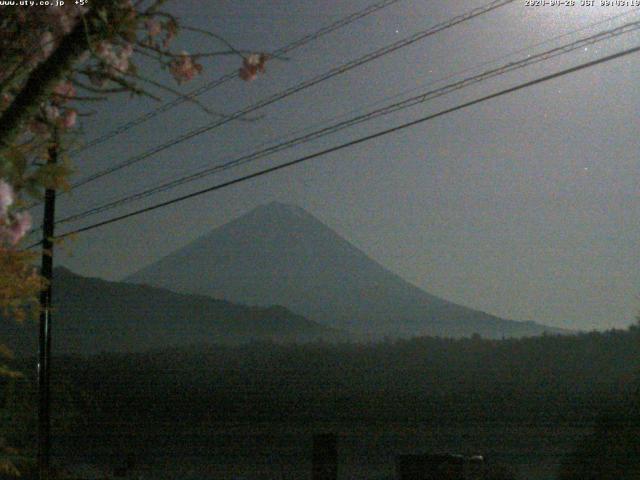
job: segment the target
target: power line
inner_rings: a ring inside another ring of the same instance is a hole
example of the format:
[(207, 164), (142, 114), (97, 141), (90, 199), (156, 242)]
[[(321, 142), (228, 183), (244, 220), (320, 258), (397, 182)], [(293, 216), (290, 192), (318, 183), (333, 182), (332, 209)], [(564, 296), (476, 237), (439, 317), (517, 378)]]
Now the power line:
[(248, 163), (272, 154), (325, 136), (355, 125), (414, 106), (489, 79), (538, 63), (542, 62), (593, 44), (635, 31), (640, 30), (640, 21), (636, 21), (605, 31), (599, 32), (595, 34), (535, 55), (529, 55), (524, 58), (438, 88), (386, 106), (326, 127), (238, 158), (165, 183), (161, 185), (116, 200), (61, 219), (56, 223), (65, 223), (82, 219), (155, 194), (166, 191), (181, 185), (203, 178), (209, 175)]
[(290, 167), (340, 150), (381, 137), (434, 119), (481, 103), (573, 73), (607, 62), (640, 52), (640, 45), (629, 49), (594, 60), (508, 88), (424, 117), (387, 129), (311, 154), (225, 182), (185, 195), (96, 223), (65, 233), (56, 237), (58, 239), (85, 232), (164, 207), (217, 190), (224, 188)]
[[(183, 97), (178, 97), (130, 121), (125, 123), (102, 135), (91, 140), (81, 147), (72, 151), (71, 155), (83, 152), (125, 132), (187, 101), (188, 98), (194, 98), (223, 84), (238, 77), (236, 69), (188, 93)], [(401, 0), (384, 0), (342, 18), (294, 41), (273, 52), (273, 56), (282, 56), (313, 41), (325, 35), (396, 3)]]
[(233, 120), (237, 119), (315, 85), (402, 48), (442, 31), (511, 3), (516, 0), (495, 0), (485, 5), (478, 7), (458, 16), (374, 51), (313, 78), (300, 83), (266, 98), (259, 102), (249, 106), (214, 122), (190, 131), (162, 144), (130, 158), (120, 163), (89, 176), (72, 185), (68, 191), (72, 190), (141, 161), (187, 140), (228, 123)]
[[(237, 69), (225, 75), (206, 84), (188, 93), (184, 96), (176, 98), (169, 102), (134, 119), (99, 137), (95, 138), (84, 145), (70, 152), (71, 156), (85, 151), (153, 118), (161, 113), (165, 112), (185, 102), (190, 98), (194, 98), (231, 80), (238, 78)], [(378, 3), (373, 4), (359, 11), (342, 18), (335, 22), (300, 38), (273, 52), (272, 56), (281, 56), (295, 49), (305, 45), (325, 35), (396, 3), (402, 0), (384, 0)], [(39, 200), (27, 206), (27, 210), (42, 204)], [(68, 191), (61, 191), (60, 196)], [(73, 189), (80, 185), (73, 185)]]

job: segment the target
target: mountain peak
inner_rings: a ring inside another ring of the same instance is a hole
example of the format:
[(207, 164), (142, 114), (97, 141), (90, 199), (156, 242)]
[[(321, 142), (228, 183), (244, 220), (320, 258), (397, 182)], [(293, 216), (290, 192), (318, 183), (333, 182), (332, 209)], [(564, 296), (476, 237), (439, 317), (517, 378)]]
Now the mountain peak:
[(305, 210), (301, 207), (296, 205), (283, 202), (279, 201), (271, 201), (256, 208), (261, 208), (273, 210), (278, 210), (288, 212), (300, 211), (305, 212)]
[(384, 336), (401, 337), (428, 334), (447, 336), (462, 336), (477, 333), (487, 337), (530, 335), (544, 332), (545, 326), (529, 325), (507, 320), (451, 303), (427, 293), (386, 269), (301, 207), (280, 202), (272, 202), (256, 208), (129, 277), (130, 281), (172, 289), (179, 292), (206, 295), (246, 304), (263, 306), (282, 305), (299, 314), (323, 324), (364, 334), (367, 338)]
[(271, 217), (275, 216), (287, 218), (287, 217), (296, 218), (316, 219), (311, 214), (301, 207), (298, 206), (277, 201), (273, 201), (266, 204), (260, 205), (252, 210), (242, 218), (250, 216)]

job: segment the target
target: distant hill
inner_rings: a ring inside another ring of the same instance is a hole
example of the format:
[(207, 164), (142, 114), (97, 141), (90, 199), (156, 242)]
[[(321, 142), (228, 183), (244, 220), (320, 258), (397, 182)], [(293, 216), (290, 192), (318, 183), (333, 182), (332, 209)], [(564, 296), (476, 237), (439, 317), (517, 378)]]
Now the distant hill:
[[(90, 354), (104, 352), (138, 352), (161, 348), (214, 343), (242, 343), (255, 340), (294, 341), (302, 342), (311, 340), (344, 338), (338, 332), (295, 314), (283, 307), (275, 306), (264, 308), (243, 306), (202, 296), (180, 294), (152, 287), (107, 281), (79, 276), (62, 267), (54, 270), (54, 295), (53, 352), (63, 354), (69, 353)], [(0, 323), (0, 343), (6, 343), (18, 354), (32, 354), (36, 353), (37, 337), (36, 321), (20, 325), (2, 319)]]
[(126, 281), (161, 287), (184, 293), (207, 295), (253, 305), (283, 305), (295, 312), (323, 324), (350, 331), (366, 338), (405, 337), (418, 335), (467, 336), (477, 333), (492, 338), (537, 335), (545, 332), (559, 334), (560, 330), (535, 323), (510, 321), (452, 303), (427, 293), (387, 270), (314, 217), (301, 208), (279, 203), (272, 203), (260, 207), (206, 235), (131, 276)]

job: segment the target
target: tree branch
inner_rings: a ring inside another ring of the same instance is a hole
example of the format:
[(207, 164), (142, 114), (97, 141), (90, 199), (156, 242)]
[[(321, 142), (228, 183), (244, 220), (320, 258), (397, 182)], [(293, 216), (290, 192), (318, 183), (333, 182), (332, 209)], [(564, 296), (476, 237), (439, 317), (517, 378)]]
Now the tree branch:
[[(78, 22), (72, 31), (62, 39), (59, 45), (51, 55), (31, 72), (25, 85), (7, 109), (0, 115), (0, 155), (4, 152), (18, 137), (25, 123), (36, 114), (41, 104), (47, 100), (52, 90), (61, 80), (74, 64), (89, 47), (84, 22)], [(103, 0), (95, 0), (88, 15), (95, 15), (98, 10), (105, 8), (109, 9), (110, 2)], [(87, 22), (90, 26), (92, 21)]]

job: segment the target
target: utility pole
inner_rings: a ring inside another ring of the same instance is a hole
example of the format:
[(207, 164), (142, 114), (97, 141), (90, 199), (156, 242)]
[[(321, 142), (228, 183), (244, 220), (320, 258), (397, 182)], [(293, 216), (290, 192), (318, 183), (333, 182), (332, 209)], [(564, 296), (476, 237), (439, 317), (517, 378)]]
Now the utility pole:
[[(38, 420), (38, 471), (40, 480), (49, 480), (50, 448), (50, 368), (51, 346), (51, 310), (53, 251), (54, 222), (56, 193), (54, 188), (46, 188), (45, 193), (42, 248), (41, 274), (46, 283), (43, 287), (40, 294), (39, 343), (38, 378), (38, 395), (39, 399)], [(53, 165), (57, 163), (59, 150), (59, 141), (57, 129), (54, 129), (52, 141), (48, 151), (48, 165)]]

